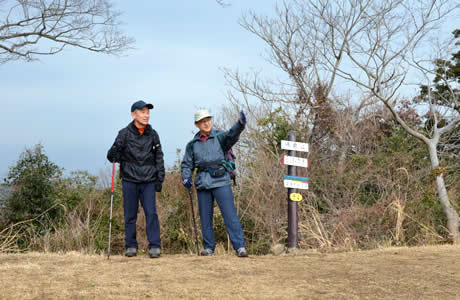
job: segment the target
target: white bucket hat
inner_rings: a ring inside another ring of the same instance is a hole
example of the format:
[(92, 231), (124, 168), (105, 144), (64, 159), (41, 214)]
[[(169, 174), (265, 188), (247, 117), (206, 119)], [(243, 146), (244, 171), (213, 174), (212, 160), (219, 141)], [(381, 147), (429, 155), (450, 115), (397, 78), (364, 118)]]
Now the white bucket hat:
[(212, 116), (207, 109), (201, 109), (194, 113), (194, 115), (195, 123), (203, 119), (208, 117), (212, 117)]

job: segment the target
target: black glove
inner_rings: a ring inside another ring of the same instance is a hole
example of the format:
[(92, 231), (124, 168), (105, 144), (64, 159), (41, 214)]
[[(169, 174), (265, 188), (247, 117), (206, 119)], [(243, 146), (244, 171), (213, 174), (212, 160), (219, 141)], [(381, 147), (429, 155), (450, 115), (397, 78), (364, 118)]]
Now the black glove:
[(247, 120), (245, 115), (243, 111), (241, 109), (240, 114), (239, 122), (243, 125), (246, 124)]
[(155, 182), (155, 188), (156, 192), (160, 193), (162, 190), (162, 184), (161, 182), (157, 182), (156, 184)]
[(184, 187), (185, 187), (190, 191), (191, 191), (192, 185), (192, 177), (190, 177), (183, 180), (183, 182)]
[(111, 148), (107, 156), (108, 160), (112, 163), (116, 162), (120, 162), (121, 160), (121, 153), (115, 148)]

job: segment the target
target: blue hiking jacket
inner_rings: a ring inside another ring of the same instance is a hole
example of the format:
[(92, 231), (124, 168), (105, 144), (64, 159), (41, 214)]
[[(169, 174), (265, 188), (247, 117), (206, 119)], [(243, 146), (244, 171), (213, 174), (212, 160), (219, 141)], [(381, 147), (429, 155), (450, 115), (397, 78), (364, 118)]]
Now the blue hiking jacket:
[(246, 126), (237, 121), (229, 131), (223, 131), (212, 129), (206, 142), (203, 142), (200, 138), (200, 132), (197, 133), (191, 141), (187, 144), (184, 156), (181, 165), (181, 174), (183, 180), (192, 176), (195, 168), (199, 168), (197, 174), (195, 177), (195, 185), (198, 190), (211, 189), (228, 185), (231, 185), (231, 181), (230, 174), (226, 171), (224, 176), (217, 178), (212, 178), (208, 172), (204, 171), (200, 171), (200, 168), (209, 166), (210, 165), (222, 165), (222, 160), (224, 160), (224, 153), (228, 151), (238, 140), (241, 133)]

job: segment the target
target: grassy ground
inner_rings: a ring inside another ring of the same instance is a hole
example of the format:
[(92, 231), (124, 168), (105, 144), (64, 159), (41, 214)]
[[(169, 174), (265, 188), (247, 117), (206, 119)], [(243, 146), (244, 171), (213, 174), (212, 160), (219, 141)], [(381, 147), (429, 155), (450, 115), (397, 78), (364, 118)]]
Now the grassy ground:
[(287, 298), (298, 299), (460, 299), (460, 246), (438, 246), (418, 248), (393, 248), (381, 250), (328, 254), (314, 253), (302, 253), (277, 256), (254, 256), (244, 259), (228, 255), (218, 255), (214, 257), (200, 257), (189, 255), (165, 255), (158, 259), (150, 259), (143, 255), (133, 258), (113, 256), (108, 260), (102, 256), (91, 256), (72, 252), (64, 255), (32, 253), (28, 254), (0, 254), (0, 299), (175, 299), (179, 298), (194, 299), (283, 299)]

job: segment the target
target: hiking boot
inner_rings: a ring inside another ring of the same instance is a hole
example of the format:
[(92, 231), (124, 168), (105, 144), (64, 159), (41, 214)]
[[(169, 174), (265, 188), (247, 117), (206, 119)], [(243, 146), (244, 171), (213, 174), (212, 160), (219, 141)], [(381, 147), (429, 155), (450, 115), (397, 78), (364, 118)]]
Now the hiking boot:
[(236, 250), (236, 256), (241, 257), (248, 257), (248, 253), (247, 250), (243, 247), (242, 247)]
[(203, 256), (214, 256), (215, 254), (213, 250), (209, 249), (203, 249), (205, 250), (201, 251), (200, 255)]
[(160, 248), (150, 248), (148, 252), (150, 258), (156, 258), (160, 257)]
[(137, 249), (135, 248), (127, 248), (125, 252), (125, 256), (129, 257), (133, 257), (137, 255)]

